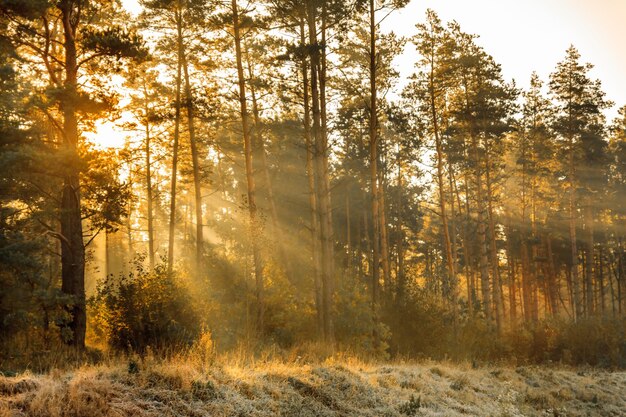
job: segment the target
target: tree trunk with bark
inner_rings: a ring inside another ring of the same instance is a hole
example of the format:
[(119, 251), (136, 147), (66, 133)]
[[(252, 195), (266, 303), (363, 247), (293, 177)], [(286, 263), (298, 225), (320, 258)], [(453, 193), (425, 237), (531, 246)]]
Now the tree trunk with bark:
[(503, 319), (504, 315), (503, 308), (502, 290), (499, 266), (499, 260), (497, 252), (497, 244), (495, 226), (495, 222), (493, 206), (493, 187), (491, 175), (491, 162), (489, 156), (489, 148), (485, 150), (486, 159), (486, 177), (487, 205), (490, 241), (489, 244), (491, 261), (493, 285), (493, 293), (496, 317), (496, 325), (498, 333), (501, 334), (503, 330)]
[(178, 35), (177, 50), (177, 63), (175, 102), (175, 120), (173, 144), (172, 167), (171, 172), (170, 195), (169, 235), (168, 240), (168, 255), (167, 259), (168, 265), (168, 274), (172, 274), (174, 262), (175, 237), (176, 229), (176, 209), (178, 162), (180, 128), (181, 110), (181, 95), (182, 73), (182, 14), (177, 10), (176, 15)]
[(67, 326), (72, 336), (70, 343), (81, 350), (85, 348), (86, 319), (85, 290), (85, 250), (82, 225), (80, 183), (79, 172), (76, 163), (78, 159), (78, 143), (79, 137), (76, 99), (78, 99), (78, 71), (76, 38), (78, 24), (73, 18), (73, 6), (71, 2), (60, 2), (59, 6), (62, 16), (65, 57), (65, 95), (61, 104), (61, 110), (63, 114), (63, 127), (64, 145), (72, 159), (70, 163), (73, 168), (63, 179), (63, 187), (61, 200), (60, 231), (62, 243), (61, 248), (61, 262), (62, 292), (71, 298), (71, 303), (67, 308), (71, 317)]
[(586, 218), (585, 223), (587, 234), (586, 262), (585, 267), (586, 293), (586, 306), (585, 310), (588, 317), (594, 315), (595, 311), (594, 306), (594, 215), (592, 207), (588, 205), (585, 210), (585, 216)]
[(245, 166), (247, 185), (247, 195), (248, 199), (247, 204), (249, 213), (250, 229), (253, 257), (255, 277), (256, 313), (256, 326), (259, 333), (263, 333), (265, 308), (264, 293), (263, 262), (258, 241), (261, 232), (261, 228), (257, 217), (256, 194), (256, 189), (253, 168), (253, 162), (250, 123), (247, 105), (245, 80), (242, 59), (241, 36), (240, 29), (239, 12), (236, 0), (232, 0), (233, 24), (235, 50), (238, 80), (240, 109), (241, 113), (244, 144)]
[(374, 0), (369, 0), (370, 20), (370, 46), (369, 50), (370, 62), (370, 115), (369, 134), (370, 192), (373, 229), (372, 240), (372, 275), (371, 273), (372, 284), (373, 336), (374, 349), (378, 348), (380, 341), (380, 336), (377, 329), (378, 323), (378, 308), (380, 301), (379, 262), (380, 262), (380, 232), (378, 176), (378, 146), (377, 123), (376, 54), (376, 40), (375, 7)]
[[(326, 3), (323, 1), (321, 19), (321, 40), (319, 44), (315, 36), (315, 52), (312, 61), (316, 60), (316, 65), (311, 65), (318, 70), (319, 100), (319, 123), (320, 128), (315, 136), (316, 150), (316, 166), (318, 173), (318, 194), (322, 255), (322, 275), (324, 310), (324, 323), (327, 345), (332, 348), (334, 344), (333, 300), (334, 296), (334, 251), (331, 198), (329, 171), (329, 159), (327, 116), (326, 85), (327, 62), (326, 55)], [(313, 23), (315, 26), (315, 16), (313, 15)], [(309, 27), (309, 36), (312, 32)], [(313, 111), (315, 119), (315, 106)], [(313, 77), (311, 79), (313, 86)]]
[(199, 155), (195, 130), (194, 100), (192, 92), (187, 59), (182, 40), (180, 38), (181, 48), (181, 53), (185, 84), (185, 103), (187, 114), (188, 130), (191, 154), (192, 158), (192, 165), (194, 189), (194, 202), (196, 226), (195, 247), (196, 245), (196, 272), (199, 274), (202, 262), (204, 241), (203, 232), (203, 216), (202, 203), (201, 176), (199, 159)]
[(144, 149), (145, 155), (145, 168), (146, 188), (147, 210), (148, 254), (149, 263), (151, 271), (155, 267), (154, 224), (154, 203), (152, 179), (152, 173), (151, 142), (151, 134), (149, 118), (150, 116), (150, 109), (148, 105), (148, 97), (149, 97), (144, 79), (143, 91), (145, 102), (144, 108), (145, 118), (145, 145)]
[[(309, 91), (308, 68), (306, 57), (303, 53), (301, 65), (303, 94), (303, 113), (304, 135), (306, 150), (306, 170), (308, 182), (309, 200), (311, 218), (310, 222), (311, 236), (312, 266), (314, 282), (317, 319), (317, 328), (319, 337), (324, 339), (324, 314), (322, 297), (320, 231), (314, 162), (315, 150), (311, 135), (311, 124)], [(300, 25), (300, 40), (303, 47), (306, 43), (304, 17)]]

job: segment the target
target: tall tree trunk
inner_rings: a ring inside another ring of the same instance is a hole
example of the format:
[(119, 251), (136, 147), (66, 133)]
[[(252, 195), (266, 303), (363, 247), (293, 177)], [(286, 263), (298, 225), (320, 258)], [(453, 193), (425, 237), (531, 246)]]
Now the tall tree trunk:
[(508, 237), (506, 241), (506, 248), (508, 269), (509, 287), (509, 308), (510, 322), (513, 328), (517, 323), (517, 311), (516, 294), (517, 290), (516, 286), (515, 265), (515, 258), (512, 249), (511, 241), (512, 229), (509, 218), (507, 230), (508, 230)]
[(450, 290), (449, 301), (452, 305), (454, 325), (456, 330), (457, 316), (456, 271), (455, 258), (454, 260), (446, 207), (446, 202), (444, 184), (444, 164), (443, 145), (439, 130), (439, 116), (436, 105), (434, 71), (435, 61), (434, 54), (431, 57), (431, 61), (429, 83), (429, 94), (430, 114), (433, 125), (433, 131), (435, 138), (435, 142), (437, 174), (437, 179), (439, 202), (440, 215), (442, 223), (442, 227), (446, 257), (446, 265), (448, 274), (448, 283)]
[[(470, 121), (469, 125), (470, 147), (470, 157), (474, 164), (474, 179), (476, 187), (477, 215), (477, 228), (479, 255), (479, 265), (481, 286), (482, 298), (482, 303), (486, 318), (490, 326), (492, 325), (492, 307), (491, 290), (489, 281), (488, 260), (488, 253), (486, 231), (486, 211), (483, 191), (483, 182), (481, 168), (481, 159), (479, 149), (479, 139), (477, 136), (476, 128)], [(470, 102), (467, 85), (468, 82), (464, 74), (463, 79), (465, 94), (465, 104), (466, 112), (470, 107)]]
[(108, 278), (112, 273), (111, 263), (110, 242), (110, 233), (109, 231), (106, 227), (104, 231), (105, 233), (104, 245), (105, 247), (105, 279), (109, 279)]
[(485, 201), (483, 191), (482, 175), (480, 165), (480, 160), (476, 135), (472, 135), (473, 158), (476, 165), (475, 174), (478, 220), (478, 224), (479, 262), (483, 308), (488, 322), (491, 324), (493, 316), (492, 311), (492, 305), (491, 292), (488, 268), (488, 255), (486, 231), (486, 222), (487, 224)]
[(625, 266), (623, 260), (623, 251), (622, 240), (620, 237), (618, 241), (618, 245), (617, 254), (618, 252), (617, 261), (617, 267), (615, 268), (615, 272), (617, 291), (617, 295), (618, 313), (621, 318), (623, 310), (622, 289), (623, 279)]
[[(453, 165), (450, 159), (448, 161), (448, 181), (450, 205), (450, 219), (451, 241), (451, 252), (454, 269), (454, 275), (453, 280), (451, 283), (451, 293), (453, 304), (453, 310), (455, 325), (457, 324), (458, 310), (459, 284), (460, 281), (458, 277), (459, 272), (458, 259), (457, 222), (457, 210), (455, 210), (455, 191), (454, 189), (456, 181), (454, 177)], [(460, 211), (460, 206), (457, 207)]]
[(180, 11), (176, 11), (176, 15), (178, 34), (177, 51), (177, 65), (175, 101), (175, 120), (173, 146), (171, 181), (169, 226), (168, 249), (168, 274), (172, 274), (174, 262), (174, 255), (176, 224), (176, 209), (178, 162), (180, 128), (181, 110), (181, 94), (182, 72), (182, 16)]
[(246, 89), (242, 60), (241, 35), (240, 31), (239, 12), (236, 0), (232, 0), (233, 24), (239, 91), (239, 97), (244, 143), (245, 167), (246, 173), (249, 216), (255, 275), (257, 308), (256, 315), (256, 326), (259, 333), (263, 333), (265, 308), (264, 293), (263, 262), (260, 251), (258, 240), (261, 232), (259, 223), (257, 217), (256, 194), (253, 166), (251, 135), (249, 116), (247, 108)]
[(373, 340), (374, 348), (377, 349), (380, 344), (380, 336), (378, 333), (378, 306), (380, 301), (379, 290), (380, 224), (379, 214), (378, 179), (378, 147), (377, 122), (376, 55), (376, 38), (375, 7), (374, 0), (369, 0), (370, 20), (370, 47), (369, 51), (370, 61), (370, 99), (369, 150), (371, 199), (373, 223), (372, 245), (373, 249), (372, 254), (372, 292), (373, 328)]
[(152, 173), (151, 142), (151, 134), (149, 118), (150, 118), (150, 109), (147, 103), (149, 97), (144, 79), (143, 91), (146, 102), (144, 107), (145, 119), (145, 146), (144, 150), (145, 154), (145, 170), (147, 201), (148, 254), (149, 263), (151, 271), (155, 267), (154, 226), (154, 202), (152, 180)]
[[(569, 190), (568, 195), (569, 199), (568, 204), (570, 248), (571, 250), (571, 278), (574, 297), (575, 313), (575, 320), (581, 319), (583, 312), (583, 308), (582, 295), (580, 290), (580, 286), (578, 266), (579, 265), (578, 258), (577, 238), (576, 205), (575, 167), (574, 150), (574, 136), (570, 134), (568, 140), (569, 144), (568, 157), (568, 162)], [(570, 126), (571, 124), (571, 114), (570, 116)]]
[[(604, 274), (604, 245), (600, 245), (599, 248), (597, 270), (598, 268), (598, 280), (600, 303), (599, 303), (601, 311), (603, 317), (606, 313), (605, 291)], [(603, 241), (606, 242), (606, 237)]]
[(346, 186), (345, 199), (345, 205), (346, 227), (346, 270), (349, 275), (352, 273), (352, 246), (351, 223), (351, 214), (350, 193), (349, 182)]
[[(303, 112), (304, 136), (306, 148), (306, 169), (308, 181), (311, 222), (312, 260), (313, 262), (312, 268), (314, 281), (317, 318), (318, 335), (324, 339), (324, 319), (321, 274), (321, 264), (320, 231), (316, 185), (315, 177), (314, 158), (315, 150), (311, 135), (310, 104), (309, 91), (308, 68), (306, 57), (303, 53), (301, 65), (303, 93)], [(300, 24), (300, 40), (303, 47), (306, 45), (304, 17)]]
[(565, 271), (565, 273), (566, 283), (568, 292), (568, 296), (569, 300), (570, 308), (572, 312), (572, 317), (575, 321), (576, 317), (576, 310), (575, 312), (576, 306), (574, 292), (572, 281), (572, 273), (571, 268), (570, 268)]
[[(364, 189), (363, 204), (363, 232), (365, 247), (365, 254), (371, 254), (373, 250), (372, 247), (372, 242), (371, 235), (369, 231), (369, 214), (371, 214), (371, 208), (372, 207), (368, 208), (368, 203), (371, 203), (370, 197), (368, 193)], [(368, 268), (367, 275), (372, 275), (372, 265), (367, 262)], [(371, 260), (370, 256), (366, 256), (367, 261)]]
[(85, 348), (86, 318), (85, 293), (85, 251), (82, 226), (80, 184), (79, 173), (76, 161), (78, 157), (78, 142), (79, 138), (76, 102), (78, 98), (78, 73), (76, 36), (77, 23), (73, 18), (74, 10), (72, 2), (60, 2), (58, 7), (61, 9), (63, 25), (65, 58), (65, 82), (64, 87), (66, 91), (61, 103), (61, 110), (63, 114), (63, 126), (64, 146), (72, 159), (69, 164), (73, 167), (63, 179), (63, 186), (61, 202), (60, 227), (62, 240), (61, 257), (62, 292), (71, 298), (71, 304), (67, 307), (71, 317), (68, 326), (72, 336), (71, 344), (80, 349)]
[(548, 233), (545, 238), (546, 240), (547, 260), (548, 270), (547, 277), (548, 281), (549, 294), (551, 305), (552, 315), (556, 317), (558, 316), (559, 309), (558, 304), (559, 294), (559, 290), (557, 280), (557, 273), (555, 268), (554, 259), (552, 248), (552, 238)]
[(396, 294), (396, 300), (398, 305), (401, 305), (404, 300), (406, 281), (404, 267), (404, 258), (405, 254), (404, 243), (404, 232), (402, 226), (402, 217), (400, 213), (400, 207), (402, 207), (402, 193), (403, 187), (402, 160), (398, 154), (397, 163), (398, 167), (397, 178), (397, 198), (396, 205), (398, 209), (396, 228), (396, 236), (397, 240), (396, 247), (397, 255)]
[(357, 262), (357, 269), (354, 271), (360, 276), (365, 276), (364, 264), (363, 260), (367, 257), (363, 255), (366, 253), (363, 248), (363, 236), (366, 235), (363, 225), (359, 218), (361, 216), (355, 216), (356, 233), (355, 236), (355, 259)]
[(609, 266), (608, 274), (607, 279), (608, 277), (609, 286), (610, 298), (611, 302), (612, 316), (614, 319), (617, 315), (616, 298), (616, 291), (613, 282), (611, 271), (611, 267), (612, 263), (609, 258), (608, 268)]
[(381, 264), (383, 275), (384, 285), (387, 290), (391, 290), (391, 275), (389, 246), (389, 242), (387, 229), (386, 210), (385, 196), (386, 192), (385, 180), (383, 174), (379, 172), (379, 190), (378, 188), (379, 204), (380, 236), (380, 242)]
[(588, 205), (585, 210), (587, 237), (587, 252), (585, 268), (586, 290), (586, 306), (585, 310), (587, 316), (592, 316), (594, 313), (594, 216), (592, 206)]
[(491, 162), (489, 156), (489, 149), (485, 149), (486, 161), (486, 175), (487, 204), (489, 228), (490, 242), (489, 242), (492, 271), (494, 299), (496, 316), (496, 324), (498, 333), (502, 333), (503, 327), (503, 311), (502, 290), (499, 267), (499, 261), (497, 251), (497, 245), (495, 227), (495, 222), (493, 206), (493, 185), (491, 179)]
[[(530, 150), (525, 144), (521, 149), (522, 154), (521, 187), (521, 218), (520, 241), (521, 284), (521, 305), (523, 312), (524, 321), (529, 324), (532, 320), (532, 280), (530, 271), (530, 267), (528, 243), (530, 239), (529, 230), (533, 228), (530, 226), (532, 214), (527, 215), (528, 205), (528, 183), (533, 181), (528, 181), (527, 171), (529, 158), (527, 154)], [(532, 191), (529, 193), (532, 195)]]
[[(128, 262), (130, 262), (134, 259), (135, 255), (134, 245), (132, 233), (132, 221), (131, 217), (132, 211), (132, 202), (129, 198), (128, 203), (128, 207), (127, 209), (129, 214), (126, 218), (126, 227), (127, 241), (128, 245), (127, 250)], [(132, 171), (128, 178), (129, 183), (133, 184)]]
[[(538, 242), (536, 206), (536, 181), (535, 177), (531, 177), (530, 184), (530, 231), (532, 240), (531, 242), (530, 251), (529, 268), (531, 276), (531, 287), (532, 303), (531, 305), (532, 309), (531, 313), (532, 319), (536, 322), (539, 318), (538, 293), (538, 268), (537, 264), (538, 252)], [(535, 154), (531, 152), (531, 158), (535, 164)]]
[[(184, 73), (185, 85), (185, 101), (187, 113), (188, 130), (192, 160), (192, 165), (194, 189), (195, 221), (196, 219), (196, 273), (200, 273), (203, 251), (204, 240), (203, 233), (203, 222), (202, 199), (200, 166), (194, 120), (195, 119), (194, 110), (194, 105), (187, 60), (182, 39), (180, 39), (182, 64)], [(181, 30), (179, 34), (183, 35)]]
[(528, 242), (528, 236), (524, 233), (522, 236), (521, 248), (522, 286), (522, 291), (524, 314), (524, 319), (528, 324), (533, 320), (532, 308), (532, 281), (530, 273)]
[[(468, 308), (470, 317), (474, 317), (474, 304), (476, 296), (476, 291), (474, 277), (474, 271), (471, 262), (469, 235), (469, 226), (471, 217), (469, 199), (469, 180), (468, 175), (465, 175), (464, 183), (465, 189), (465, 197), (464, 201), (465, 211), (465, 220), (463, 226), (463, 234), (462, 238), (463, 242), (463, 253), (465, 266), (464, 270), (466, 277), (468, 304)], [(458, 187), (456, 191), (458, 205), (461, 209), (460, 193)]]
[(315, 173), (315, 181), (317, 196), (320, 244), (320, 272), (322, 288), (323, 338), (331, 348), (334, 344), (333, 304), (334, 282), (334, 252), (332, 236), (332, 216), (328, 164), (328, 151), (325, 90), (326, 76), (325, 41), (325, 9), (322, 10), (321, 23), (321, 44), (317, 38), (317, 10), (315, 1), (306, 2), (307, 12), (310, 59), (310, 75), (312, 122), (311, 137), (315, 151), (313, 165)]
[(326, 56), (326, 3), (323, 1), (321, 20), (321, 44), (315, 43), (318, 60), (317, 65), (319, 76), (319, 104), (320, 126), (319, 135), (316, 136), (317, 160), (318, 175), (320, 180), (318, 184), (322, 246), (322, 258), (323, 272), (322, 276), (324, 305), (325, 311), (324, 320), (327, 344), (332, 347), (334, 343), (333, 305), (334, 289), (334, 251), (331, 197), (329, 173), (329, 159), (327, 117), (326, 86), (327, 61)]

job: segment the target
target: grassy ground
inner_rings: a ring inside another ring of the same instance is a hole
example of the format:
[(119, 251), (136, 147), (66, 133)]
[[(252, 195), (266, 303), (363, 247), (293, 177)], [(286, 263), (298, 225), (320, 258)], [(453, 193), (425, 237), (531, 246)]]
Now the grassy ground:
[(122, 362), (118, 360), (107, 364), (85, 366), (69, 371), (54, 371), (41, 375), (25, 373), (11, 377), (0, 377), (0, 417), (17, 416), (74, 416), (79, 417), (122, 416), (417, 416), (626, 416), (626, 373), (594, 370), (572, 370), (537, 367), (485, 367), (474, 369), (468, 366), (429, 362), (414, 364), (372, 365), (353, 360), (329, 361), (318, 364), (301, 363), (298, 359), (287, 362), (269, 361), (223, 364), (219, 360), (210, 365), (203, 360), (178, 360), (162, 362), (154, 360)]

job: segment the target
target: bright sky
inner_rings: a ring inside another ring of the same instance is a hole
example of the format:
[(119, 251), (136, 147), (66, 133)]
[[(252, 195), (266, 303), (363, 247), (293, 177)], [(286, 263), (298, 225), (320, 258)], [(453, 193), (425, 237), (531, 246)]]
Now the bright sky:
[[(626, 105), (626, 49), (624, 45), (626, 38), (626, 0), (412, 0), (408, 6), (392, 15), (383, 24), (383, 30), (394, 30), (398, 35), (409, 36), (415, 33), (415, 23), (424, 21), (426, 8), (434, 9), (444, 22), (457, 20), (465, 32), (481, 35), (477, 42), (502, 65), (503, 73), (507, 79), (515, 79), (518, 86), (526, 88), (533, 70), (546, 82), (557, 63), (564, 58), (566, 49), (573, 43), (580, 51), (582, 61), (594, 64), (591, 76), (600, 79), (608, 98), (617, 104), (608, 114), (610, 121), (617, 115), (617, 108)], [(415, 56), (410, 45), (404, 56), (398, 60), (398, 67), (403, 75), (411, 74)]]

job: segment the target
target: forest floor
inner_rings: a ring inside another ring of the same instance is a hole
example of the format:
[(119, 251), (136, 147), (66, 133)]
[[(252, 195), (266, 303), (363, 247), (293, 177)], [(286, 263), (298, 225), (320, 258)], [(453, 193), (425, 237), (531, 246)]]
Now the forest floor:
[(350, 361), (315, 364), (268, 361), (245, 365), (205, 364), (199, 361), (155, 361), (123, 362), (119, 361), (106, 365), (87, 365), (71, 370), (62, 371), (56, 370), (40, 375), (25, 373), (10, 377), (0, 376), (0, 417), (17, 416), (74, 416), (83, 417), (116, 416), (401, 416), (622, 416), (626, 415), (626, 372), (613, 372), (591, 369), (572, 369), (553, 367), (480, 367), (432, 362), (410, 364), (376, 365)]

